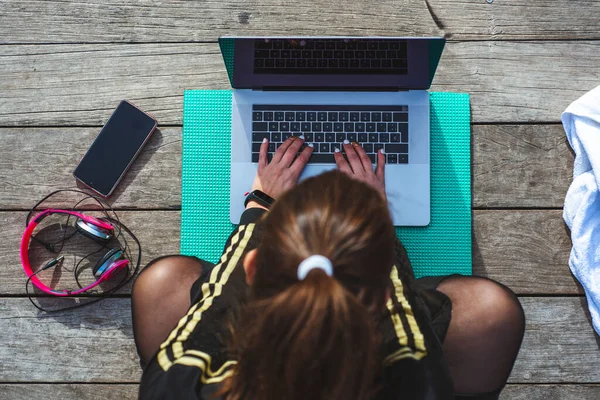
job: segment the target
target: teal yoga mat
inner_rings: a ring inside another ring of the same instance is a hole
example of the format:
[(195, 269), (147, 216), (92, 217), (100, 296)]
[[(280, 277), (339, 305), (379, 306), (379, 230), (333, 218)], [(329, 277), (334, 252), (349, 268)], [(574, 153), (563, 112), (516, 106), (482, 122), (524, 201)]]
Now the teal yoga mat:
[[(431, 224), (426, 227), (399, 227), (396, 231), (407, 250), (417, 277), (428, 275), (445, 275), (455, 273), (470, 275), (472, 271), (471, 232), (470, 145), (470, 118), (469, 95), (461, 93), (431, 92), (430, 97), (431, 111)], [(233, 229), (229, 216), (230, 139), (231, 125), (231, 90), (188, 90), (184, 95), (182, 178), (181, 254), (193, 255), (214, 263), (220, 258), (225, 241)]]

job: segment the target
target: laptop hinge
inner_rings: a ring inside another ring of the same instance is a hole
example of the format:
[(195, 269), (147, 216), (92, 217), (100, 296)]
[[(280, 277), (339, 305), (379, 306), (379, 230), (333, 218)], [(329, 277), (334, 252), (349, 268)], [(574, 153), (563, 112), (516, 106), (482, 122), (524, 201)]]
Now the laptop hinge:
[(308, 87), (304, 86), (300, 87), (290, 87), (278, 86), (276, 87), (267, 86), (263, 87), (254, 87), (250, 90), (261, 91), (320, 91), (329, 92), (336, 91), (359, 92), (387, 92), (410, 91), (406, 88), (392, 87), (359, 87), (361, 88), (353, 87), (331, 87), (327, 88), (319, 87)]

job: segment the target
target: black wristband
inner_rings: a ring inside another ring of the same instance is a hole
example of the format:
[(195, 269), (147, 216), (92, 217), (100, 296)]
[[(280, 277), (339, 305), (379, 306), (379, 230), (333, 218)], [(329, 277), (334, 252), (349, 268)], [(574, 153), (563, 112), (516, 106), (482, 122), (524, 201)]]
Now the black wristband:
[(263, 206), (267, 208), (269, 208), (274, 204), (275, 200), (276, 199), (274, 199), (263, 192), (259, 190), (254, 190), (247, 196), (245, 200), (244, 205), (246, 208), (250, 201), (254, 201)]

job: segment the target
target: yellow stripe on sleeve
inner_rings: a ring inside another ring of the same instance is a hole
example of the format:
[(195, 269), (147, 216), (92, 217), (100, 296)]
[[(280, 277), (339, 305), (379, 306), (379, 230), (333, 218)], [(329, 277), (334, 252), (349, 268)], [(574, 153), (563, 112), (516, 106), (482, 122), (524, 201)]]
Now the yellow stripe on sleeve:
[(208, 384), (219, 383), (223, 381), (229, 377), (233, 374), (233, 370), (230, 369), (219, 376), (211, 377), (206, 373), (207, 369), (206, 362), (200, 359), (194, 357), (186, 356), (182, 356), (174, 363), (177, 364), (192, 367), (198, 367), (202, 372), (200, 380), (203, 384)]
[(207, 368), (206, 375), (210, 377), (218, 377), (224, 374), (225, 371), (230, 368), (237, 364), (237, 361), (230, 360), (223, 363), (223, 365), (216, 371), (212, 371), (212, 359), (210, 355), (201, 351), (192, 349), (187, 349), (184, 354), (185, 357), (194, 357), (199, 358), (206, 362)]
[(226, 361), (217, 371), (213, 372), (211, 368), (211, 359), (208, 354), (193, 350), (187, 350), (184, 355), (176, 360), (173, 365), (177, 364), (186, 366), (199, 368), (201, 371), (200, 381), (205, 384), (219, 383), (226, 379), (233, 374), (233, 367), (238, 363), (234, 361)]
[[(210, 276), (210, 281), (202, 285), (203, 300), (193, 307), (181, 321), (185, 325), (175, 340), (167, 340), (168, 343), (163, 343), (162, 349), (157, 358), (161, 367), (166, 371), (179, 359), (184, 356), (183, 344), (187, 339), (201, 319), (204, 312), (210, 308), (216, 298), (222, 294), (223, 288), (239, 261), (253, 233), (254, 224), (249, 224), (246, 228), (242, 239), (239, 244), (226, 264), (219, 264), (219, 268), (226, 266), (218, 281), (219, 271), (215, 271), (217, 268), (213, 269)], [(174, 357), (173, 363), (169, 358), (167, 354), (167, 347), (171, 344)], [(240, 229), (235, 240), (236, 243), (243, 229)], [(175, 335), (180, 331), (181, 325), (175, 330)], [(232, 238), (232, 243), (230, 247), (234, 246), (234, 238)], [(212, 286), (214, 290), (212, 294), (209, 292)], [(172, 331), (170, 338), (174, 335)], [(191, 319), (187, 318), (191, 315)]]
[(428, 353), (420, 351), (413, 351), (409, 347), (405, 347), (397, 351), (386, 357), (383, 362), (384, 366), (387, 366), (392, 364), (399, 360), (409, 358), (416, 360), (422, 359)]
[(391, 299), (388, 299), (386, 305), (390, 313), (390, 316), (395, 330), (396, 336), (401, 347), (402, 346), (406, 346), (408, 343), (408, 338), (401, 320), (400, 316), (395, 308)]
[(391, 298), (387, 301), (386, 305), (390, 313), (391, 318), (400, 347), (400, 349), (384, 359), (384, 364), (388, 365), (400, 359), (407, 358), (412, 358), (418, 360), (424, 357), (427, 353), (424, 341), (424, 337), (417, 323), (412, 309), (404, 294), (404, 289), (403, 284), (398, 274), (396, 266), (393, 266), (390, 278), (394, 286), (394, 293), (400, 305), (408, 323), (410, 331), (414, 339), (415, 345), (415, 349), (408, 348), (408, 336), (400, 316), (399, 311), (395, 307)]
[(399, 277), (396, 267), (392, 267), (391, 279), (395, 288), (395, 293), (399, 303), (402, 307), (408, 322), (412, 334), (414, 338), (416, 350), (426, 351), (424, 340), (424, 337), (417, 323), (412, 309), (408, 301), (404, 295), (404, 290), (402, 282)]
[[(185, 325), (188, 318), (199, 306), (208, 295), (208, 291), (209, 285), (205, 284), (202, 285), (202, 300), (193, 305), (188, 311), (185, 316), (182, 317), (178, 323), (177, 327), (173, 330), (165, 341), (161, 344), (160, 348), (164, 349), (174, 341), (180, 329)], [(237, 243), (241, 234), (244, 230), (246, 226), (242, 224), (236, 234), (232, 236), (231, 242), (230, 244), (222, 256), (219, 263), (212, 269), (209, 281), (216, 281), (216, 277), (218, 276), (218, 272), (227, 259), (234, 247)]]

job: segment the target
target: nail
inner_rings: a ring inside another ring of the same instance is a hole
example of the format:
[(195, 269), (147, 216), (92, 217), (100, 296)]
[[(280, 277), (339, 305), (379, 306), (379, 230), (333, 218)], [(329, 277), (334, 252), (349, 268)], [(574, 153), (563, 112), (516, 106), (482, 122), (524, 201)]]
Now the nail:
[(304, 135), (300, 135), (298, 138), (302, 140), (306, 139), (305, 138)]
[(346, 139), (342, 142), (347, 145), (347, 144), (351, 143)]
[(336, 147), (335, 149), (334, 147), (334, 152), (336, 153), (340, 152), (340, 149)]
[(264, 137), (262, 143), (266, 143), (267, 141), (266, 137), (265, 139)]
[(354, 147), (358, 147), (358, 143), (355, 141), (353, 141), (352, 144)]
[(297, 138), (297, 136), (292, 135), (291, 138), (291, 140), (296, 140)]
[(313, 143), (309, 143), (308, 146), (309, 147), (313, 148), (314, 147)]
[(381, 154), (385, 154), (384, 149), (380, 149)]

